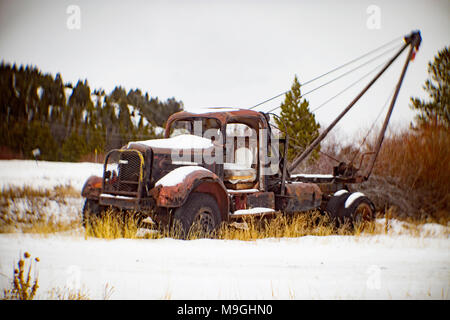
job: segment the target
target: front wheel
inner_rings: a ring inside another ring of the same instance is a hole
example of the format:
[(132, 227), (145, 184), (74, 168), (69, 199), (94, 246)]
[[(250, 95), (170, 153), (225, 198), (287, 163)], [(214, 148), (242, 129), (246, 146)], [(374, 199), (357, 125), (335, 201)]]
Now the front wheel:
[(91, 199), (86, 199), (82, 211), (82, 226), (85, 227), (89, 224), (94, 220), (100, 218), (101, 211), (101, 207), (98, 202), (97, 200)]
[(182, 239), (195, 238), (211, 237), (220, 225), (221, 221), (219, 208), (215, 199), (208, 194), (192, 193), (186, 202), (183, 206), (175, 210), (173, 220), (173, 228), (175, 235)]

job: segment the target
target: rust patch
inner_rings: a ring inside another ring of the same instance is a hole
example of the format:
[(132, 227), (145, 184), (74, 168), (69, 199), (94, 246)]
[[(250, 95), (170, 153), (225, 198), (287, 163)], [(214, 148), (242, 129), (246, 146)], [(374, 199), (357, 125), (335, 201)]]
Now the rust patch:
[(286, 184), (286, 196), (276, 196), (276, 209), (281, 210), (287, 212), (297, 212), (311, 210), (319, 207), (322, 199), (322, 192), (316, 184), (312, 183), (298, 183), (292, 183)]
[(275, 200), (274, 193), (272, 192), (258, 192), (254, 193), (248, 194), (247, 199), (247, 207), (250, 208), (260, 207), (267, 208), (275, 209)]

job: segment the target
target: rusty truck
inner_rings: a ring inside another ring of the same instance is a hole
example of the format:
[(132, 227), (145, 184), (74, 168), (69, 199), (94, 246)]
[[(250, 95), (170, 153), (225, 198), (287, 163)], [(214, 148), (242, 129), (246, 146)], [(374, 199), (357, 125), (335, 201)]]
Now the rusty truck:
[[(327, 214), (337, 221), (374, 220), (375, 207), (369, 198), (360, 192), (354, 192), (354, 185), (367, 180), (372, 172), (402, 82), (409, 62), (413, 57), (421, 42), (420, 32), (416, 31), (404, 38), (405, 43), (397, 53), (361, 92), (317, 138), (290, 164), (287, 158), (287, 151), (290, 141), (285, 129), (272, 127), (270, 119), (273, 115), (249, 109), (215, 108), (194, 112), (181, 111), (170, 116), (167, 121), (163, 139), (130, 142), (121, 148), (112, 150), (106, 155), (103, 168), (103, 175), (89, 177), (82, 190), (82, 196), (86, 198), (82, 214), (84, 223), (109, 207), (128, 212), (160, 226), (181, 226), (181, 236), (186, 238), (191, 227), (195, 225), (208, 234), (217, 229), (220, 224), (241, 220), (248, 216), (261, 216), (268, 217), (279, 214), (298, 214), (315, 209)], [(378, 138), (373, 150), (363, 155), (358, 168), (352, 163), (339, 163), (330, 174), (293, 174), (294, 169), (315, 149), (328, 133), (401, 53), (408, 47), (410, 48)], [(363, 158), (367, 160), (363, 166)]]

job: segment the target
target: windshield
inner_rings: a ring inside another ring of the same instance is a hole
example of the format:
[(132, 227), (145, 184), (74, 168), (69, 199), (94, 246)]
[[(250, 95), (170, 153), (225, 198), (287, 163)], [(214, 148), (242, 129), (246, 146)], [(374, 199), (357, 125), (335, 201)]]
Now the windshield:
[(208, 118), (196, 118), (198, 119), (186, 120), (179, 120), (175, 121), (171, 124), (169, 137), (173, 137), (181, 135), (186, 134), (194, 135), (207, 138), (212, 136), (216, 136), (220, 135), (220, 126), (217, 120)]
[(192, 129), (192, 122), (190, 121), (183, 121), (179, 120), (181, 121), (176, 121), (172, 123), (172, 125), (170, 129), (170, 136), (168, 137), (174, 137), (185, 134), (191, 134), (193, 130)]

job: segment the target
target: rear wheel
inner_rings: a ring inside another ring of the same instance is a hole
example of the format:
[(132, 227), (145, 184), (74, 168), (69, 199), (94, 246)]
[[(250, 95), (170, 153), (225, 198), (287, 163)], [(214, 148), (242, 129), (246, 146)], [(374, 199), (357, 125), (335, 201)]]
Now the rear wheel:
[(198, 193), (192, 193), (186, 202), (182, 207), (176, 209), (174, 213), (173, 228), (175, 235), (183, 239), (187, 239), (193, 237), (200, 238), (213, 236), (215, 230), (217, 229), (221, 222), (219, 208), (215, 199), (208, 194)]
[(353, 199), (349, 197), (346, 202), (344, 208), (343, 216), (348, 218), (352, 223), (353, 226), (359, 225), (363, 227), (366, 224), (375, 221), (375, 206), (367, 196), (360, 194), (355, 193), (351, 196), (357, 196)]
[(362, 226), (375, 220), (375, 207), (368, 197), (361, 193), (360, 192), (350, 193), (345, 190), (340, 190), (330, 199), (327, 205), (326, 210), (332, 220), (334, 220), (336, 226), (338, 227), (349, 222), (349, 226), (353, 228), (357, 225)]

